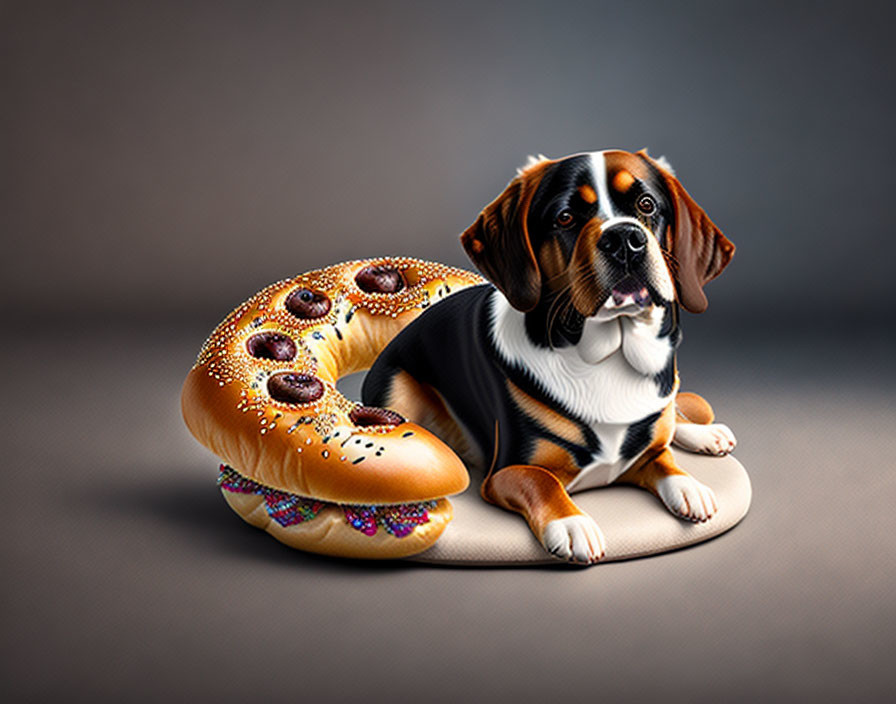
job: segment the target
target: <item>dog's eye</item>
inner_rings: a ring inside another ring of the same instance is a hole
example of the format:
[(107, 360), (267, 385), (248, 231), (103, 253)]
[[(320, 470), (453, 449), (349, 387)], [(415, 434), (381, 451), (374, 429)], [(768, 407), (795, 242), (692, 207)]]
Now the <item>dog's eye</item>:
[(651, 216), (657, 211), (657, 204), (655, 200), (652, 196), (646, 194), (639, 197), (636, 203), (636, 206), (640, 213), (646, 216)]
[(572, 213), (568, 210), (564, 210), (559, 213), (556, 218), (557, 224), (562, 227), (567, 227), (571, 225), (574, 221), (574, 217)]

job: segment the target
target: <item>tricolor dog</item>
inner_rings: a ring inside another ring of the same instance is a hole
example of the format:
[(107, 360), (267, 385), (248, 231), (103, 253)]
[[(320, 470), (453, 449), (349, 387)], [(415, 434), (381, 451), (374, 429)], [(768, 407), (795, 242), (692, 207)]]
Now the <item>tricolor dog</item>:
[(480, 493), (488, 501), (523, 515), (544, 548), (559, 558), (578, 563), (593, 563), (605, 554), (604, 538), (597, 524), (577, 507), (569, 494), (614, 483), (631, 483), (653, 492), (677, 517), (698, 522), (709, 520), (718, 509), (713, 492), (677, 465), (669, 448), (670, 442), (692, 451), (720, 455), (732, 451), (736, 439), (726, 426), (714, 423), (711, 408), (698, 396), (680, 393), (675, 351), (680, 339), (679, 306), (696, 313), (708, 306), (702, 287), (725, 268), (735, 249), (683, 188), (666, 162), (646, 155), (613, 150), (579, 154), (556, 160), (531, 160), (461, 236), (463, 248), (490, 283), (458, 291), (422, 314), (391, 342), (368, 373), (363, 388), (364, 403), (392, 409), (433, 430), (472, 465), (485, 469)]

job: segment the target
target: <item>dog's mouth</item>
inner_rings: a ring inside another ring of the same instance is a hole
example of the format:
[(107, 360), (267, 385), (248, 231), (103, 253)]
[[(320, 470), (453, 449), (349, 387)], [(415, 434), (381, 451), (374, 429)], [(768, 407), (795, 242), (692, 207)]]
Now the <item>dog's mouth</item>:
[(612, 288), (606, 300), (597, 313), (597, 320), (608, 320), (622, 316), (634, 316), (653, 305), (653, 300), (647, 286), (633, 275), (629, 274), (618, 281)]

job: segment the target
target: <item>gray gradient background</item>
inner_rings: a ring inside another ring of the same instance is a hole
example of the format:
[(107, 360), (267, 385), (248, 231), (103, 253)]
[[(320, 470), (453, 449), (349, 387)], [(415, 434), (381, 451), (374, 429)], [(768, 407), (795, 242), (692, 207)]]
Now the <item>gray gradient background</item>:
[[(570, 3), (4, 3), (0, 4), (0, 310), (4, 318), (2, 560), (3, 566), (0, 693), (4, 700), (246, 701), (418, 699), (756, 701), (811, 697), (816, 701), (880, 701), (896, 696), (892, 663), (896, 637), (893, 450), (894, 400), (892, 181), (894, 98), (893, 14), (877, 4)], [(371, 565), (316, 558), (286, 549), (233, 517), (214, 490), (214, 459), (191, 439), (179, 420), (178, 388), (204, 336), (231, 307), (270, 281), (346, 258), (396, 253), (466, 264), (456, 237), (530, 153), (560, 154), (612, 146), (667, 155), (690, 191), (740, 249), (730, 269), (709, 287), (710, 311), (687, 318), (680, 364), (684, 386), (707, 395), (741, 440), (737, 456), (752, 474), (754, 507), (741, 526), (708, 544), (664, 556), (589, 569), (458, 569), (399, 564)]]

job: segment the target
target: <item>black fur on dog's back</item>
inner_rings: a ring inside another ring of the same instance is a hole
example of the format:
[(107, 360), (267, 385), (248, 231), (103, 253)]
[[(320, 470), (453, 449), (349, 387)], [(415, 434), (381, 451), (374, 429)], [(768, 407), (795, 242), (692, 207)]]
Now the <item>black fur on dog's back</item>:
[(578, 424), (586, 445), (573, 444), (552, 434), (517, 409), (510, 396), (507, 385), (508, 380), (532, 396), (549, 402), (527, 371), (504, 365), (490, 337), (490, 297), (497, 294), (492, 286), (487, 284), (469, 288), (454, 294), (431, 308), (411, 323), (385, 348), (367, 374), (362, 389), (362, 401), (368, 405), (388, 407), (393, 378), (403, 370), (417, 381), (436, 390), (473, 440), (487, 465), (493, 461), (497, 467), (530, 462), (532, 448), (539, 438), (546, 438), (561, 446), (584, 464), (600, 446), (589, 426), (571, 417), (570, 422)]
[(488, 295), (494, 288), (490, 285), (480, 285), (455, 293), (426, 311), (397, 335), (379, 356), (365, 377), (362, 389), (362, 400), (367, 405), (388, 407), (393, 378), (402, 370), (419, 382), (437, 389), (454, 414), (466, 427), (483, 455), (490, 457), (493, 451), (495, 419), (503, 426), (507, 421), (505, 409), (509, 406), (502, 372), (496, 365), (488, 335)]

